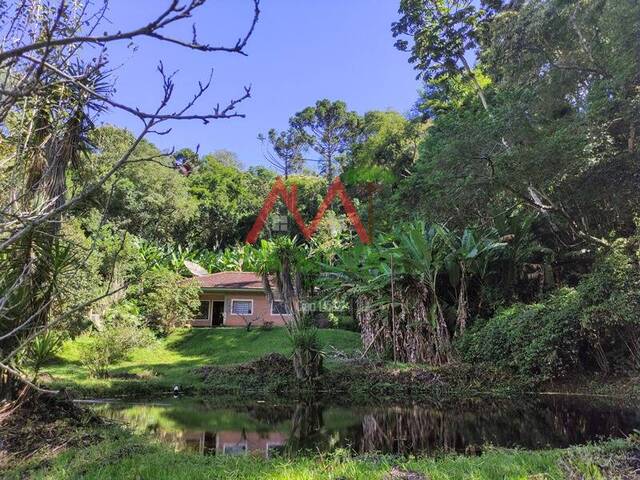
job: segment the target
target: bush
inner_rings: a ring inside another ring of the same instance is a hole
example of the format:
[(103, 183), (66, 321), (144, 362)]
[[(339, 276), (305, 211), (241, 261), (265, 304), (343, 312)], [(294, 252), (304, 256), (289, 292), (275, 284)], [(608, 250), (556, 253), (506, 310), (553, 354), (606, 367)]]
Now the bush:
[(88, 370), (90, 375), (96, 377), (106, 377), (110, 366), (124, 359), (136, 348), (147, 346), (153, 343), (155, 339), (151, 331), (142, 325), (142, 321), (135, 313), (135, 308), (126, 303), (111, 308), (105, 316), (105, 321), (100, 330), (96, 330), (90, 334), (86, 334), (84, 339), (79, 342), (80, 348), (80, 362)]
[(22, 362), (29, 367), (37, 374), (43, 365), (52, 360), (56, 353), (61, 347), (65, 337), (59, 332), (51, 330), (47, 330), (30, 342), (25, 351)]
[(490, 363), (521, 375), (534, 377), (539, 380), (561, 376), (575, 368), (579, 363), (583, 342), (579, 318), (580, 303), (578, 293), (573, 289), (563, 289), (547, 299), (545, 303), (529, 305), (517, 304), (501, 311), (487, 320), (477, 322), (460, 340), (457, 345), (465, 361), (472, 363)]
[(328, 319), (330, 328), (334, 328), (339, 329), (357, 332), (359, 331), (359, 325), (357, 319), (349, 314), (328, 312)]
[(143, 276), (139, 289), (131, 294), (136, 299), (147, 325), (155, 331), (166, 334), (179, 327), (187, 325), (199, 306), (199, 288), (193, 283), (185, 282), (182, 276), (163, 267), (146, 272)]
[(606, 255), (598, 259), (592, 272), (583, 279), (577, 287), (582, 300), (581, 324), (590, 346), (594, 363), (601, 371), (623, 370), (640, 366), (640, 275), (639, 258), (636, 240), (618, 239)]
[(322, 371), (323, 365), (323, 353), (317, 329), (307, 325), (302, 325), (289, 331), (293, 348), (293, 364), (298, 380), (310, 383), (315, 382), (317, 378)]
[(501, 311), (489, 319), (478, 321), (456, 344), (465, 361), (475, 363), (489, 363), (518, 373), (544, 379), (560, 376), (577, 369), (597, 369), (604, 372), (621, 371), (640, 366), (640, 265), (636, 239), (619, 239), (595, 261), (593, 271), (582, 278), (575, 289), (563, 289), (550, 296), (542, 303), (530, 305), (517, 304)]

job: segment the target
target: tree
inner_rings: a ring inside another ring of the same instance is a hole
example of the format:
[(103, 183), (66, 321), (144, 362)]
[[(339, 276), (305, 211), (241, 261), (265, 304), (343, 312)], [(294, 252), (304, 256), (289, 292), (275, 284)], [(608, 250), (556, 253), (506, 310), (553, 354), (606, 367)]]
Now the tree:
[[(303, 152), (307, 146), (307, 135), (291, 128), (287, 130), (279, 132), (274, 129), (270, 129), (268, 133), (268, 140), (274, 153), (267, 151), (265, 154), (267, 161), (279, 172), (283, 174), (286, 180), (291, 173), (301, 173), (304, 163)], [(258, 137), (263, 143), (267, 140), (262, 134)]]
[[(147, 140), (143, 140), (132, 153), (130, 161), (91, 196), (91, 203), (103, 213), (103, 222), (113, 222), (132, 234), (152, 241), (169, 242), (176, 238), (179, 230), (193, 218), (196, 213), (196, 202), (190, 197), (188, 189), (188, 179), (174, 166), (173, 159), (164, 154)], [(74, 175), (78, 184), (88, 184), (101, 176), (124, 152), (134, 139), (133, 135), (128, 131), (111, 126), (104, 126), (91, 131), (90, 138), (94, 148), (89, 160)], [(156, 160), (138, 162), (137, 159), (152, 159)], [(74, 213), (81, 214), (78, 208)]]
[(213, 152), (207, 155), (208, 158), (214, 158), (218, 162), (223, 165), (229, 167), (233, 167), (238, 170), (242, 170), (242, 163), (236, 153), (225, 149), (221, 149)]
[(341, 101), (330, 102), (327, 98), (316, 102), (315, 106), (310, 106), (295, 114), (290, 120), (291, 128), (305, 138), (310, 148), (320, 155), (320, 170), (326, 177), (330, 184), (338, 170), (336, 163), (340, 161), (340, 155), (347, 151), (350, 146), (360, 133), (360, 119), (357, 113), (347, 110), (346, 104)]
[(365, 113), (362, 122), (362, 134), (357, 142), (353, 143), (348, 153), (342, 178), (353, 194), (366, 199), (368, 207), (367, 219), (370, 238), (374, 236), (373, 230), (376, 223), (384, 227), (386, 223), (408, 216), (403, 212), (398, 210), (397, 203), (390, 200), (400, 180), (409, 174), (419, 156), (419, 144), (428, 124), (419, 120), (411, 121), (395, 111), (373, 111)]
[[(0, 209), (0, 320), (0, 395), (3, 399), (15, 397), (17, 382), (28, 385), (23, 391), (42, 390), (16, 368), (15, 358), (34, 338), (47, 332), (69, 316), (114, 293), (110, 288), (99, 296), (59, 311), (51, 308), (61, 303), (65, 293), (57, 289), (60, 273), (66, 269), (81, 268), (84, 255), (72, 255), (72, 247), (61, 233), (60, 226), (69, 212), (87, 202), (126, 165), (134, 163), (133, 154), (150, 133), (163, 133), (162, 125), (169, 121), (200, 121), (206, 123), (219, 119), (241, 117), (235, 108), (251, 94), (247, 87), (239, 98), (205, 112), (194, 111), (199, 100), (210, 87), (210, 79), (198, 84), (191, 99), (182, 105), (170, 106), (175, 85), (175, 75), (166, 73), (162, 62), (158, 68), (162, 84), (162, 94), (155, 109), (147, 110), (120, 102), (106, 72), (110, 70), (106, 48), (117, 41), (131, 43), (143, 38), (174, 44), (186, 50), (242, 54), (259, 16), (258, 0), (254, 0), (254, 12), (246, 33), (232, 46), (216, 46), (198, 41), (196, 25), (189, 40), (175, 36), (168, 31), (200, 11), (205, 2), (201, 0), (172, 1), (147, 23), (131, 30), (112, 29), (104, 18), (110, 4), (107, 0), (95, 11), (77, 2), (59, 0), (56, 6), (34, 0), (20, 2), (0, 3), (1, 31), (0, 78), (0, 130), (9, 148), (2, 150), (0, 181), (3, 187)], [(121, 154), (104, 172), (87, 184), (78, 184), (67, 190), (68, 171), (80, 166), (91, 147), (87, 141), (93, 117), (108, 108), (120, 110), (140, 122), (141, 128)], [(146, 158), (135, 158), (135, 162), (158, 160), (156, 154)], [(100, 48), (92, 55), (85, 55), (88, 45)]]
[(244, 239), (263, 202), (272, 179), (272, 173), (266, 179), (267, 172), (245, 172), (238, 170), (235, 166), (222, 164), (214, 153), (202, 157), (201, 166), (188, 177), (189, 192), (197, 204), (197, 214), (184, 226), (181, 243), (197, 248), (215, 249), (233, 244)]
[(327, 297), (342, 297), (349, 303), (360, 326), (365, 352), (372, 350), (382, 357), (404, 362), (440, 365), (451, 362), (455, 358), (451, 339), (465, 331), (467, 321), (477, 310), (477, 305), (469, 305), (469, 286), (481, 280), (493, 260), (492, 251), (502, 246), (492, 233), (481, 235), (469, 228), (460, 236), (440, 225), (416, 221), (396, 227), (391, 234), (380, 235), (376, 244), (359, 246), (336, 254), (335, 260), (325, 267), (330, 272), (324, 284)]
[(478, 28), (492, 10), (485, 11), (476, 7), (471, 0), (401, 0), (399, 11), (403, 16), (391, 25), (394, 37), (410, 37), (413, 43), (404, 38), (398, 39), (395, 44), (397, 48), (403, 51), (411, 50), (410, 61), (419, 72), (418, 76), (434, 82), (442, 81), (461, 72), (467, 75), (473, 83), (484, 108), (488, 110), (488, 104), (483, 88), (465, 55), (478, 47)]
[(187, 326), (194, 315), (199, 304), (199, 287), (192, 283), (184, 282), (184, 277), (165, 268), (160, 267), (148, 271), (143, 274), (137, 291), (132, 291), (131, 296), (135, 298), (140, 307), (140, 311), (148, 327), (161, 333), (167, 334), (179, 327)]
[[(632, 186), (632, 165), (637, 152), (635, 141), (639, 46), (629, 40), (638, 27), (638, 2), (595, 1), (583, 3), (532, 1), (488, 8), (481, 30), (472, 30), (472, 5), (455, 19), (468, 18), (469, 29), (462, 30), (478, 48), (480, 63), (475, 70), (487, 78), (486, 91), (492, 103), (490, 111), (469, 97), (466, 84), (459, 73), (441, 75), (435, 84), (430, 76), (425, 95), (425, 109), (434, 119), (411, 177), (402, 182), (400, 193), (405, 210), (418, 209), (421, 214), (440, 222), (451, 222), (458, 228), (477, 223), (492, 223), (495, 214), (523, 206), (536, 212), (544, 223), (545, 245), (560, 250), (607, 246), (610, 231), (627, 231), (632, 228), (638, 189)], [(438, 42), (443, 29), (447, 24), (435, 24), (435, 15), (443, 12), (453, 16), (454, 10), (433, 10), (443, 2), (406, 2), (406, 16), (402, 29), (414, 35), (418, 54), (429, 57), (441, 47), (446, 49), (441, 58), (453, 59), (467, 43)], [(625, 193), (614, 197), (609, 194), (612, 188)]]

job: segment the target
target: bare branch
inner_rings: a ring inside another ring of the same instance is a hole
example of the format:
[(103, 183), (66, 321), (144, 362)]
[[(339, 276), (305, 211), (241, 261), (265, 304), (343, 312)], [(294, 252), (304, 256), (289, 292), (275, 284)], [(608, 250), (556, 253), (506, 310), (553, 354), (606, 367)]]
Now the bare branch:
[(238, 40), (234, 46), (215, 46), (184, 41), (157, 33), (169, 25), (190, 17), (195, 10), (204, 4), (207, 0), (191, 0), (188, 5), (180, 6), (178, 0), (172, 0), (168, 8), (161, 13), (155, 20), (140, 28), (125, 32), (120, 32), (98, 36), (84, 35), (47, 39), (0, 53), (0, 63), (12, 58), (19, 57), (30, 52), (48, 48), (70, 45), (89, 44), (103, 45), (112, 42), (127, 40), (131, 40), (137, 37), (145, 36), (172, 43), (191, 49), (206, 52), (225, 52), (246, 55), (244, 49), (255, 28), (260, 14), (259, 5), (259, 0), (253, 0), (254, 6), (254, 15), (248, 30), (244, 36)]

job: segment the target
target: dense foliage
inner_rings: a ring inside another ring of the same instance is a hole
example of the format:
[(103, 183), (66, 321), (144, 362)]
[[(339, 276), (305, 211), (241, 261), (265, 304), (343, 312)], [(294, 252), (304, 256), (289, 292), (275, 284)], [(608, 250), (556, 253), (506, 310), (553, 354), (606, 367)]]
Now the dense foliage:
[[(0, 240), (12, 243), (0, 253), (0, 290), (6, 293), (0, 327), (4, 333), (27, 319), (46, 326), (48, 317), (65, 314), (52, 333), (23, 340), (4, 340), (0, 347), (24, 367), (36, 371), (66, 335), (89, 335), (83, 359), (94, 375), (103, 375), (106, 363), (127, 354), (135, 331), (164, 334), (186, 323), (197, 303), (197, 292), (184, 281), (187, 259), (210, 271), (256, 271), (274, 280), (295, 316), (291, 331), (300, 378), (315, 376), (322, 362), (313, 321), (360, 329), (365, 353), (389, 360), (441, 365), (459, 361), (490, 363), (521, 375), (545, 379), (582, 371), (620, 372), (640, 365), (640, 280), (637, 237), (640, 194), (638, 133), (640, 116), (640, 4), (634, 0), (537, 0), (515, 1), (403, 0), (392, 30), (398, 49), (406, 51), (425, 85), (410, 115), (372, 110), (360, 116), (340, 100), (322, 99), (292, 115), (285, 131), (270, 130), (263, 139), (269, 161), (278, 173), (263, 167), (244, 168), (234, 153), (222, 150), (204, 154), (185, 148), (169, 153), (117, 126), (95, 127), (90, 118), (107, 107), (88, 98), (82, 88), (59, 89), (52, 80), (4, 116), (0, 131), (0, 199), (17, 212), (35, 212), (60, 205), (77, 191), (87, 193), (38, 229), (11, 238), (17, 222), (6, 213)], [(283, 204), (279, 202), (256, 247), (242, 244), (278, 174), (283, 174), (288, 188), (295, 187), (301, 216), (312, 220), (331, 180), (340, 174), (374, 242), (361, 246), (342, 208), (334, 203), (312, 241), (303, 243)], [(307, 316), (302, 305), (324, 301), (333, 306)], [(97, 75), (88, 79), (99, 92), (104, 79)], [(124, 154), (128, 161), (106, 176)]]
[(479, 320), (469, 333), (460, 340), (459, 347), (465, 361), (491, 363), (527, 376), (545, 379), (564, 375), (571, 372), (600, 370), (605, 373), (622, 372), (640, 367), (640, 346), (638, 341), (640, 330), (640, 267), (638, 261), (637, 241), (618, 240), (612, 250), (600, 256), (592, 272), (584, 276), (575, 288), (566, 288), (552, 294), (535, 304), (515, 304), (484, 320)]

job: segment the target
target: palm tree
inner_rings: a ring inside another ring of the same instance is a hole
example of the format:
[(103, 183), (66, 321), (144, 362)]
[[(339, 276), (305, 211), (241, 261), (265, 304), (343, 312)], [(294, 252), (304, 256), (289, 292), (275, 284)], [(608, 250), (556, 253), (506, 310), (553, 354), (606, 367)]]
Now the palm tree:
[(447, 308), (455, 307), (457, 312), (455, 330), (459, 335), (464, 332), (469, 314), (468, 299), (468, 285), (471, 279), (483, 277), (492, 258), (491, 252), (501, 246), (491, 234), (480, 236), (472, 230), (465, 230), (461, 237), (441, 226), (416, 222), (401, 226), (390, 235), (379, 236), (375, 245), (362, 245), (337, 253), (332, 263), (327, 265), (324, 285), (327, 296), (341, 296), (348, 301), (360, 326), (365, 351), (371, 349), (379, 355), (396, 360), (414, 363), (421, 362), (437, 365), (449, 363), (453, 358), (451, 340), (454, 336), (445, 315)]
[(329, 299), (342, 298), (350, 305), (351, 314), (359, 325), (365, 351), (371, 350), (384, 357), (389, 345), (394, 345), (394, 352), (396, 348), (393, 338), (394, 328), (388, 321), (393, 318), (391, 311), (394, 307), (390, 293), (390, 262), (388, 245), (382, 245), (386, 240), (380, 237), (380, 242), (374, 245), (357, 244), (350, 248), (338, 251), (333, 258), (322, 266), (324, 273), (320, 278), (325, 298)]
[(449, 363), (452, 359), (452, 350), (448, 328), (438, 286), (438, 277), (444, 269), (447, 250), (446, 243), (439, 229), (434, 226), (428, 226), (423, 222), (419, 221), (402, 227), (397, 233), (396, 255), (398, 260), (399, 292), (403, 317), (409, 336), (406, 341), (410, 343), (408, 355), (411, 362), (421, 361), (437, 365)]

